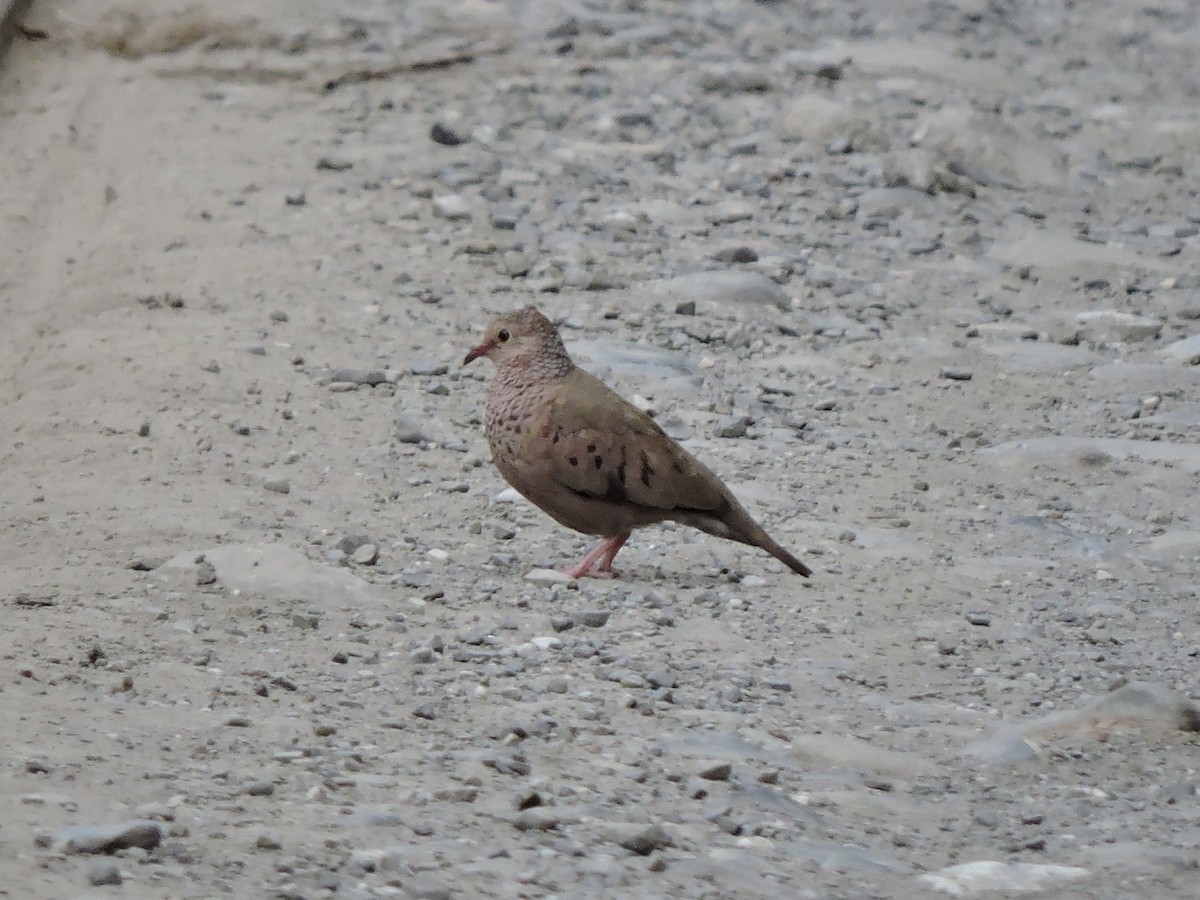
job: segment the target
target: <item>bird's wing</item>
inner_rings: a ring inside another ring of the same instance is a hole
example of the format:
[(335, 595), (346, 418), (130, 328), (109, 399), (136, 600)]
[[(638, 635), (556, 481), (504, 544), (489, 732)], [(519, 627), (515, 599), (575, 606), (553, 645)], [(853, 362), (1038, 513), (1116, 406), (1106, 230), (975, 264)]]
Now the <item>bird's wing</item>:
[(730, 505), (730, 495), (718, 477), (666, 434), (657, 423), (583, 370), (575, 370), (544, 407), (545, 415), (526, 447), (544, 464), (546, 477), (580, 497), (665, 511), (691, 511), (721, 515)]

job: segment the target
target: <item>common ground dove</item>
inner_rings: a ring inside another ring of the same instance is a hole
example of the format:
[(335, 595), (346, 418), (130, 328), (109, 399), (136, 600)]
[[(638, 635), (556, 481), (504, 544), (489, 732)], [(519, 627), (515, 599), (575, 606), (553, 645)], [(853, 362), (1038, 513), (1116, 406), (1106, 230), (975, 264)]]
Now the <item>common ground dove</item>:
[(798, 574), (808, 577), (812, 570), (774, 540), (757, 524), (719, 478), (662, 430), (653, 419), (624, 400), (597, 379), (574, 364), (552, 322), (531, 306), (493, 320), (483, 341), (465, 356), (464, 365), (486, 355), (496, 366), (485, 413), (486, 436), (497, 468), (517, 491), (562, 524), (577, 531), (604, 537), (569, 573), (572, 577), (612, 575), (611, 564), (633, 529), (673, 519), (712, 535), (763, 548)]

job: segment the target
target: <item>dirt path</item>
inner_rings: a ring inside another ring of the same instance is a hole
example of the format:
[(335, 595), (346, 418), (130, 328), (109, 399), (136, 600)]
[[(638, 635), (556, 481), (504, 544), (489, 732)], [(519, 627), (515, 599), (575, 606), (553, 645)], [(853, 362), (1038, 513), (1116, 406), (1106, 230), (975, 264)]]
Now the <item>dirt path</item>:
[[(1196, 742), (1200, 352), (1197, 4), (901, 4), (882, 17), (874, 4), (673, 4), (264, 2), (243, 22), (219, 5), (160, 4), (140, 18), (113, 0), (70, 0), (26, 15), (47, 40), (15, 39), (0, 75), (0, 403), (6, 427), (0, 487), (0, 597), (7, 631), (0, 684), (0, 895), (18, 897), (916, 897), (1039, 889), (1054, 897), (1187, 897), (1197, 861)], [(623, 551), (621, 580), (564, 585), (535, 570), (564, 565), (588, 542), (511, 497), (488, 460), (479, 418), (490, 372), (458, 366), (492, 312), (531, 302), (562, 322), (569, 348), (713, 466), (778, 537), (816, 569), (805, 584), (760, 552), (679, 529), (647, 529)]]

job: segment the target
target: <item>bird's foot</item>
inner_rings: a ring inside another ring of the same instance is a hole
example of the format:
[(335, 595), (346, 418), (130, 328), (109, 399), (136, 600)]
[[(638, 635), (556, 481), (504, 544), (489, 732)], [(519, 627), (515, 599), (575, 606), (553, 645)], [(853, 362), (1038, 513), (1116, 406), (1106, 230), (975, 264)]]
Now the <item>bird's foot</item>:
[(570, 577), (577, 579), (584, 577), (609, 578), (617, 577), (618, 573), (613, 571), (611, 567), (615, 557), (630, 535), (626, 533), (606, 537), (583, 558), (578, 565), (566, 572)]
[(610, 569), (602, 570), (598, 568), (594, 569), (589, 568), (585, 569), (580, 566), (563, 571), (572, 578), (576, 579), (587, 577), (602, 579), (611, 579), (619, 577), (619, 573)]

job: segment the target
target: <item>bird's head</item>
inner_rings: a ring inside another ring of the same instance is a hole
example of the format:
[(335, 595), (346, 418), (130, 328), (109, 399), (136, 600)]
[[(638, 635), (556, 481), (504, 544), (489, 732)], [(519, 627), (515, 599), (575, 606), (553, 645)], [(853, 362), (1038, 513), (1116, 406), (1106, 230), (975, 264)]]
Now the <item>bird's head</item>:
[(539, 369), (570, 361), (557, 330), (551, 321), (533, 307), (527, 307), (499, 317), (488, 324), (484, 339), (464, 357), (463, 366), (481, 357), (488, 357), (499, 369), (515, 365)]

